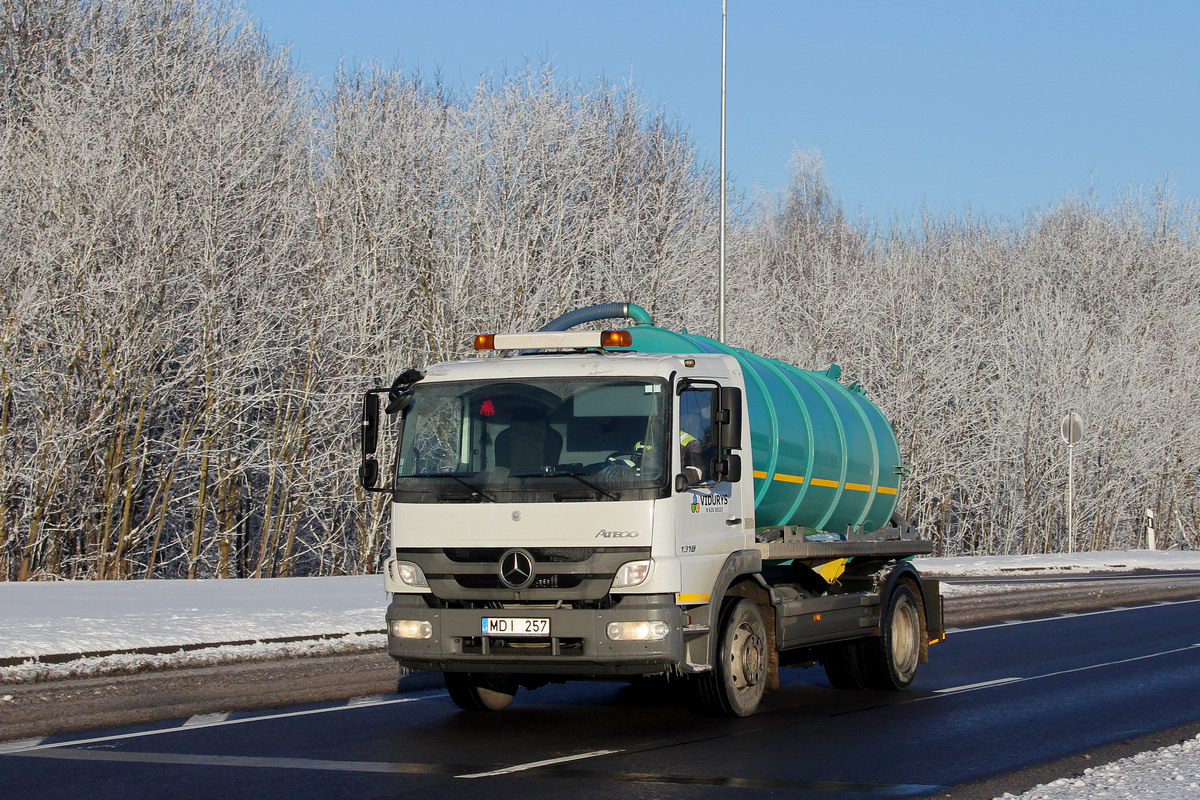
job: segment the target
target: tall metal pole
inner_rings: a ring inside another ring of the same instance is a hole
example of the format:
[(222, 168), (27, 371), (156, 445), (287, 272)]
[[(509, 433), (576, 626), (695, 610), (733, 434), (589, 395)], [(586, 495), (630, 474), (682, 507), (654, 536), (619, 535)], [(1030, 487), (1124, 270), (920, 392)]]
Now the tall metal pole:
[(725, 240), (726, 226), (726, 165), (725, 156), (726, 134), (726, 40), (727, 0), (722, 0), (721, 86), (720, 160), (719, 278), (718, 315), (718, 341), (723, 343), (726, 337), (725, 298), (726, 268), (725, 263), (726, 244)]
[(1068, 445), (1068, 462), (1067, 513), (1068, 552), (1074, 552), (1074, 478), (1073, 455), (1074, 446), (1081, 440), (1083, 433), (1083, 425), (1081, 416), (1074, 411), (1068, 410), (1061, 423), (1062, 438)]
[(1073, 553), (1074, 537), (1074, 512), (1073, 508), (1074, 500), (1074, 483), (1073, 452), (1075, 444), (1073, 442), (1068, 445), (1069, 453), (1069, 468), (1068, 487), (1067, 508), (1068, 530), (1068, 553)]

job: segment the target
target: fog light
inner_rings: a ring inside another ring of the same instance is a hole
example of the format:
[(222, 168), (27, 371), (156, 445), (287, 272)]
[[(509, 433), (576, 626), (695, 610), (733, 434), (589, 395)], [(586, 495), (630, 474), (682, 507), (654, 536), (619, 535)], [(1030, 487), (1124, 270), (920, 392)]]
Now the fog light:
[(609, 623), (606, 628), (607, 637), (613, 641), (657, 641), (665, 639), (671, 630), (667, 622), (659, 620), (653, 621), (615, 622)]
[(393, 576), (399, 583), (416, 588), (428, 588), (428, 583), (420, 567), (413, 563), (405, 561), (393, 561), (391, 565), (393, 570)]
[(629, 588), (640, 585), (648, 578), (653, 562), (652, 560), (641, 560), (643, 561), (628, 562), (619, 568), (612, 584), (612, 588)]
[(389, 632), (394, 638), (409, 639), (428, 639), (432, 637), (433, 628), (430, 622), (422, 620), (389, 620)]

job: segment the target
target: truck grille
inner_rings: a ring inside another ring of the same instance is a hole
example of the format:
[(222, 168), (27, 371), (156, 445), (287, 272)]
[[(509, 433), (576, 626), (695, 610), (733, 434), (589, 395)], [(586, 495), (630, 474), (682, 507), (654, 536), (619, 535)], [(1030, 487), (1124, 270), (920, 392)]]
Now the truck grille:
[[(597, 552), (598, 548), (532, 548), (527, 551), (540, 562), (575, 563), (587, 561)], [(442, 551), (448, 559), (457, 563), (496, 563), (509, 548), (446, 548)]]
[[(650, 547), (582, 548), (501, 548), (497, 547), (459, 548), (396, 548), (396, 559), (414, 562), (422, 568), (434, 596), (447, 600), (509, 601), (527, 602), (568, 600), (597, 600), (607, 595), (617, 568), (630, 561), (649, 558)], [(501, 560), (517, 551), (528, 559), (531, 574), (526, 584), (516, 588), (501, 578)]]
[[(534, 578), (527, 588), (532, 589), (573, 589), (578, 587), (586, 577), (579, 575), (566, 575), (552, 574)], [(489, 575), (463, 574), (454, 576), (454, 580), (465, 589), (502, 589), (508, 591), (513, 591), (505, 586), (498, 576)]]

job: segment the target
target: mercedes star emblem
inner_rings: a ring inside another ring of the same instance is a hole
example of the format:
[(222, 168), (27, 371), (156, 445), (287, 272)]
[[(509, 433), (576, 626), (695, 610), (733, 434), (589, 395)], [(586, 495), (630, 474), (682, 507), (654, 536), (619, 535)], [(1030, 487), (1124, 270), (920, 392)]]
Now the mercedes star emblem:
[(499, 563), (499, 576), (502, 582), (507, 586), (514, 589), (524, 588), (530, 584), (534, 576), (533, 571), (533, 558), (526, 550), (515, 549), (506, 551), (501, 557)]

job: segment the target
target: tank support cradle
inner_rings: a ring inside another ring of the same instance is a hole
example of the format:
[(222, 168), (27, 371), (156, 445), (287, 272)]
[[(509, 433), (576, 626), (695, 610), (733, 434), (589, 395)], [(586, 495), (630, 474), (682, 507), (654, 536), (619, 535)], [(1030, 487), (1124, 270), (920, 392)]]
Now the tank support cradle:
[[(849, 533), (844, 540), (802, 526), (781, 526), (759, 529), (756, 533), (756, 546), (764, 560), (870, 557), (903, 557), (932, 554), (933, 550), (933, 541), (906, 537), (912, 528), (890, 527), (868, 533)], [(821, 536), (819, 541), (808, 537)]]

